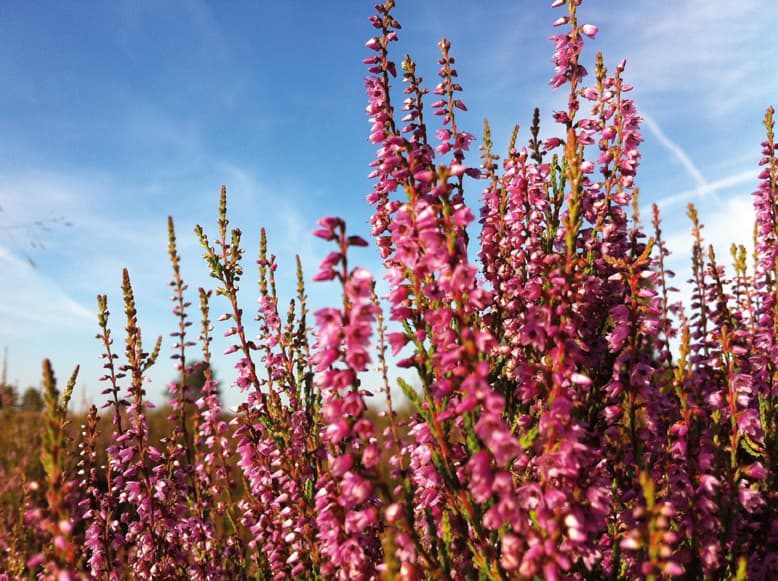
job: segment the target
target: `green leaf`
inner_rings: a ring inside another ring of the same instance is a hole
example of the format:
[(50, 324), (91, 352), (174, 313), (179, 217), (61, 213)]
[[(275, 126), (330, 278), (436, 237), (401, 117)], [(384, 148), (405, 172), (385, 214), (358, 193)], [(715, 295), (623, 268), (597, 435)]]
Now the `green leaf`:
[(523, 433), (520, 437), (519, 442), (522, 448), (526, 450), (533, 446), (535, 441), (539, 435), (539, 429), (538, 425), (534, 425), (527, 431)]

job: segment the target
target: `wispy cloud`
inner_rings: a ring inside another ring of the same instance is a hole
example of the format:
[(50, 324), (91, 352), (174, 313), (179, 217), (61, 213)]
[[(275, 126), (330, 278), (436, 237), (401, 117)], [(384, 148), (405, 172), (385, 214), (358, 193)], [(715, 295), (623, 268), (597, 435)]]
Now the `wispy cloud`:
[(100, 371), (92, 340), (96, 327), (94, 311), (88, 308), (57, 281), (48, 276), (40, 269), (36, 269), (6, 246), (0, 245), (0, 270), (3, 274), (3, 282), (0, 286), (0, 345), (9, 349), (8, 379), (22, 389), (30, 385), (36, 385), (40, 376), (40, 362), (45, 357), (53, 358), (59, 375), (70, 373), (76, 362), (94, 360), (92, 377), (97, 377)]
[(687, 150), (667, 136), (651, 116), (641, 111), (644, 126), (648, 128), (651, 134), (683, 167), (696, 184), (694, 188), (685, 190), (660, 198), (654, 202), (662, 210), (680, 203), (689, 202), (710, 196), (718, 205), (722, 204), (717, 193), (755, 180), (756, 170), (749, 169), (709, 182), (693, 160)]
[[(22, 325), (32, 323), (73, 325), (77, 326), (86, 322), (93, 323), (94, 313), (62, 291), (58, 284), (45, 276), (41, 271), (30, 264), (27, 260), (21, 259), (7, 247), (0, 245), (0, 267), (7, 281), (13, 280), (13, 284), (0, 285), (0, 312), (6, 320), (12, 319)], [(17, 292), (21, 287), (26, 292)]]
[(653, 135), (681, 164), (697, 184), (697, 189), (704, 189), (707, 183), (702, 173), (695, 164), (687, 153), (681, 146), (670, 139), (665, 134), (651, 116), (642, 109), (641, 116), (643, 119), (643, 124), (648, 127)]
[[(693, 93), (700, 87), (705, 86), (704, 103), (695, 103), (699, 113), (714, 118), (733, 112), (744, 103), (774, 99), (778, 86), (778, 77), (769, 73), (778, 55), (778, 43), (768, 41), (773, 35), (778, 19), (778, 13), (758, 0), (723, 1), (697, 0), (675, 0), (671, 3), (666, 1), (631, 3), (628, 10), (614, 10), (610, 2), (591, 3), (586, 9), (602, 24), (608, 37), (629, 48), (627, 53), (630, 75), (643, 95), (661, 95)], [(683, 101), (673, 100), (671, 105), (677, 108)]]
[[(171, 181), (164, 177), (162, 182), (135, 177), (127, 182), (83, 170), (66, 174), (45, 171), (0, 173), (0, 204), (8, 217), (17, 220), (35, 220), (39, 208), (67, 217), (75, 225), (67, 231), (55, 231), (45, 234), (46, 249), (33, 255), (41, 267), (34, 269), (25, 259), (18, 248), (0, 244), (0, 271), (11, 284), (0, 285), (0, 345), (10, 345), (14, 377), (27, 386), (37, 381), (40, 360), (55, 345), (59, 360), (82, 363), (82, 381), (94, 395), (99, 368), (95, 299), (96, 293), (107, 293), (118, 337), (121, 333), (121, 270), (128, 267), (141, 314), (141, 323), (148, 341), (159, 335), (166, 337), (174, 322), (170, 314), (167, 282), (171, 276), (167, 253), (166, 213), (172, 213), (176, 219), (178, 246), (183, 258), (183, 276), (191, 289), (214, 287), (192, 228), (198, 222), (212, 235), (218, 198), (218, 184), (204, 185), (196, 192), (186, 191), (186, 186), (171, 189)], [(248, 309), (256, 297), (254, 259), (257, 251), (260, 226), (268, 226), (271, 252), (277, 255), (280, 266), (278, 283), (283, 305), (295, 293), (294, 254), (300, 254), (308, 281), (313, 275), (326, 248), (310, 234), (316, 218), (300, 201), (303, 193), (311, 195), (302, 184), (271, 187), (255, 170), (207, 156), (204, 161), (228, 186), (228, 209), (232, 225), (242, 229), (246, 274), (242, 292)], [(233, 381), (232, 361), (217, 355), (215, 359), (220, 379), (229, 384)], [(316, 288), (310, 308), (322, 307), (322, 301), (338, 299), (334, 288)], [(157, 388), (162, 389), (171, 372), (163, 357), (153, 373)], [(213, 308), (219, 311), (225, 307), (217, 296)], [(167, 339), (163, 343), (163, 356), (169, 348)], [(195, 289), (189, 299), (197, 305)], [(166, 195), (160, 201), (160, 189)]]
[(690, 202), (697, 198), (712, 194), (751, 182), (755, 182), (756, 178), (756, 171), (752, 170), (747, 170), (742, 172), (719, 179), (712, 182), (707, 182), (702, 186), (676, 193), (659, 199), (655, 202), (659, 208), (664, 209), (685, 202)]
[(204, 54), (221, 57), (228, 51), (229, 42), (218, 25), (210, 8), (204, 0), (178, 0), (167, 4), (168, 12), (161, 10), (159, 5), (140, 3), (130, 0), (120, 0), (111, 5), (112, 9), (118, 13), (123, 26), (117, 29), (116, 39), (128, 55), (134, 58), (137, 47), (135, 36), (147, 34), (149, 22), (159, 22), (160, 15), (171, 14), (181, 21), (180, 29), (187, 32), (197, 39), (199, 44), (198, 49)]

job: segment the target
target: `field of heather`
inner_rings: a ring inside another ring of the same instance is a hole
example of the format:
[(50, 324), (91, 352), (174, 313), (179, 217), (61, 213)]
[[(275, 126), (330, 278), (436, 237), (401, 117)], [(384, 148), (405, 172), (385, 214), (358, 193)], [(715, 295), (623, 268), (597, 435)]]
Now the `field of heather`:
[[(754, 159), (754, 247), (712, 250), (703, 236), (703, 216), (689, 203), (691, 279), (674, 283), (661, 211), (640, 217), (639, 192), (643, 122), (625, 61), (608, 62), (597, 50), (598, 27), (588, 21), (586, 1), (554, 0), (552, 88), (562, 104), (545, 127), (538, 111), (500, 152), (485, 121), (480, 139), (462, 128), (459, 117), (467, 110), (455, 45), (442, 39), (433, 82), (422, 80), (412, 56), (402, 56), (402, 37), (393, 0), (387, 0), (370, 15), (364, 59), (369, 141), (373, 144), (370, 240), (358, 235), (334, 207), (311, 235), (329, 251), (308, 285), (302, 262), (281, 263), (263, 229), (257, 258), (246, 258), (241, 220), (230, 215), (227, 188), (222, 188), (215, 224), (194, 229), (213, 288), (190, 288), (174, 220), (168, 219), (168, 252), (175, 327), (164, 341), (142, 332), (143, 318), (129, 269), (123, 272), (120, 303), (98, 296), (99, 341), (103, 350), (99, 400), (84, 412), (72, 408), (80, 373), (56, 378), (47, 359), (40, 388), (18, 393), (8, 384), (0, 392), (0, 581), (44, 580), (345, 580), (778, 579), (778, 168), (773, 107), (766, 108), (761, 156)], [(151, 405), (149, 373), (171, 340), (174, 360), (164, 405)], [(235, 382), (217, 379), (214, 362), (218, 354), (237, 368)], [(320, 288), (338, 298), (326, 307), (309, 307)], [(297, 291), (287, 296), (276, 282), (281, 275), (297, 280)], [(364, 268), (370, 249), (380, 254), (380, 269)], [(228, 392), (243, 398), (235, 409), (224, 404)], [(215, 352), (215, 336), (229, 341)], [(674, 286), (688, 288), (688, 301)]]

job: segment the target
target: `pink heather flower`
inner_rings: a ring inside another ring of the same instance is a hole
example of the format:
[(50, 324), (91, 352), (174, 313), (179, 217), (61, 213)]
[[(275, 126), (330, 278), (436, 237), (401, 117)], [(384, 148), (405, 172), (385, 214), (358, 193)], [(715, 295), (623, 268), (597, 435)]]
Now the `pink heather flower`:
[(755, 462), (742, 468), (743, 473), (750, 478), (757, 480), (764, 480), (767, 476), (768, 472), (760, 462)]
[(457, 134), (454, 141), (454, 147), (458, 149), (464, 150), (468, 150), (470, 145), (475, 139), (473, 135), (467, 132), (462, 131)]
[(351, 472), (347, 472), (344, 476), (341, 485), (341, 491), (342, 493), (340, 502), (346, 507), (349, 508), (362, 504), (371, 497), (373, 491), (373, 487), (370, 481)]
[(386, 339), (390, 346), (392, 351), (392, 355), (397, 355), (404, 347), (408, 342), (405, 332), (393, 332), (386, 334)]
[(404, 509), (400, 503), (396, 502), (386, 507), (385, 512), (386, 518), (389, 523), (394, 523), (398, 521), (402, 518)]
[(494, 479), (494, 475), (491, 458), (487, 451), (481, 450), (471, 457), (468, 463), (468, 467), (470, 471), (469, 487), (475, 501), (481, 503), (487, 502), (492, 493), (492, 486)]
[(738, 490), (738, 495), (740, 503), (747, 512), (753, 514), (761, 511), (766, 504), (764, 499), (759, 491), (743, 486)]
[(679, 576), (684, 574), (684, 568), (680, 564), (674, 561), (667, 561), (663, 566), (663, 570), (667, 575), (672, 576)]
[(317, 224), (328, 230), (333, 230), (337, 228), (341, 228), (345, 226), (344, 222), (341, 218), (337, 217), (330, 216), (326, 216), (318, 220)]
[(359, 236), (352, 235), (347, 238), (347, 243), (349, 246), (362, 247), (367, 247), (368, 243), (365, 239)]
[(327, 441), (334, 445), (338, 444), (345, 439), (351, 430), (349, 423), (345, 420), (341, 420), (329, 424), (325, 429), (323, 436)]
[(507, 571), (514, 571), (519, 568), (521, 561), (521, 554), (524, 548), (524, 544), (520, 537), (509, 533), (503, 536), (501, 544), (501, 552), (500, 565)]
[(342, 477), (347, 471), (351, 469), (354, 464), (354, 459), (352, 455), (348, 454), (344, 454), (344, 455), (337, 458), (333, 461), (330, 467), (330, 471), (332, 475), (338, 478)]
[(580, 32), (584, 35), (590, 38), (594, 39), (596, 35), (600, 29), (595, 25), (589, 24), (585, 24), (580, 27)]
[(576, 372), (571, 375), (571, 381), (576, 384), (583, 385), (591, 385), (592, 381), (589, 377), (583, 374)]

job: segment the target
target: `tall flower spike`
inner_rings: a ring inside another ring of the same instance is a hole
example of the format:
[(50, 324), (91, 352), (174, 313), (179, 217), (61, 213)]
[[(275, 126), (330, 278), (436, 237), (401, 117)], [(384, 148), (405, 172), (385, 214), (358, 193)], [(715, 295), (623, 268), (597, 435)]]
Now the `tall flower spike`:
[(400, 136), (394, 121), (394, 111), (390, 97), (390, 79), (396, 76), (396, 65), (390, 60), (388, 51), (390, 43), (397, 41), (397, 32), (400, 26), (391, 13), (394, 6), (394, 0), (389, 0), (384, 4), (375, 6), (377, 13), (370, 18), (374, 28), (380, 31), (380, 35), (371, 38), (366, 45), (371, 51), (377, 53), (365, 59), (370, 75), (364, 80), (368, 96), (367, 111), (371, 125), (369, 141), (379, 146), (375, 159), (370, 166), (375, 168), (369, 176), (377, 179), (372, 192), (367, 198), (369, 203), (376, 206), (376, 210), (371, 219), (373, 234), (378, 243), (382, 255), (385, 259), (391, 253), (391, 242), (386, 232), (391, 222), (392, 208), (389, 201), (389, 196), (400, 184), (408, 179), (408, 165), (403, 152), (405, 140)]
[(343, 308), (324, 308), (315, 313), (318, 325), (314, 357), (317, 367), (317, 382), (323, 394), (321, 439), (326, 449), (329, 471), (319, 475), (316, 497), (318, 537), (324, 559), (321, 568), (322, 574), (343, 579), (377, 579), (377, 566), (383, 559), (378, 516), (379, 501), (375, 489), (378, 459), (374, 425), (364, 415), (366, 408), (364, 390), (360, 389), (359, 374), (367, 370), (371, 360), (369, 348), (377, 308), (373, 301), (373, 278), (369, 272), (359, 267), (349, 270), (347, 258), (349, 247), (362, 245), (361, 238), (346, 235), (345, 224), (340, 219), (326, 218), (318, 221), (328, 236), (338, 244), (337, 260), (325, 260), (323, 270), (335, 268), (343, 287)]

